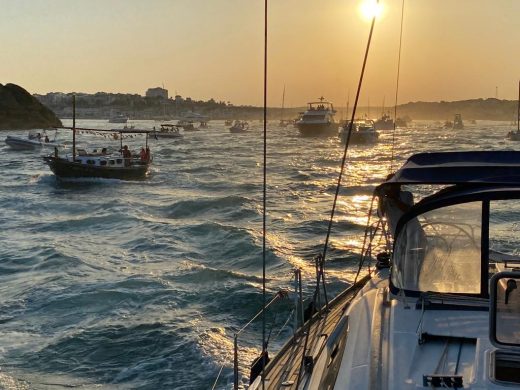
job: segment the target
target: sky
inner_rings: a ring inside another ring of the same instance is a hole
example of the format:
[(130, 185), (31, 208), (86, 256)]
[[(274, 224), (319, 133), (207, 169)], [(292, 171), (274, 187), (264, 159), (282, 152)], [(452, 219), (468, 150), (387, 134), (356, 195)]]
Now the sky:
[[(165, 85), (171, 95), (178, 94), (198, 100), (211, 99), (229, 101), (237, 105), (263, 105), (263, 0), (0, 0), (0, 84), (17, 83), (32, 93), (63, 92), (112, 92), (144, 94), (147, 88)], [(495, 97), (512, 100), (518, 97), (520, 30), (518, 26), (520, 0), (404, 0), (403, 37), (398, 102), (454, 100)], [(285, 85), (285, 107), (296, 107), (322, 96), (340, 106), (353, 101), (370, 26), (359, 10), (362, 0), (270, 0), (268, 34), (268, 106), (280, 106)], [(377, 21), (360, 99), (360, 105), (394, 105), (402, 0), (381, 0), (382, 12)]]

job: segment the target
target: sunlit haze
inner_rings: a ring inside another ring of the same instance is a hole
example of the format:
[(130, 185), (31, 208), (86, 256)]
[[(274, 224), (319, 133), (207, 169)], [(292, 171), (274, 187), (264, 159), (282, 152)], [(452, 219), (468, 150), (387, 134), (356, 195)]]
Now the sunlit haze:
[[(262, 105), (263, 0), (0, 0), (0, 31), (2, 39), (2, 60), (0, 64), (0, 83), (17, 83), (33, 93), (62, 92), (115, 92), (144, 94), (147, 88), (164, 85), (170, 93), (204, 100), (213, 98), (239, 104)], [(399, 102), (453, 100), (498, 96), (502, 99), (516, 99), (517, 92), (520, 33), (517, 20), (520, 13), (520, 0), (406, 0)], [(269, 106), (280, 106), (283, 85), (287, 86), (285, 106), (299, 106), (322, 95), (339, 106), (345, 106), (349, 90), (352, 102), (370, 26), (366, 13), (374, 11), (362, 1), (342, 0), (277, 0), (269, 2)], [(395, 92), (401, 1), (381, 1), (382, 11), (377, 21), (361, 101), (378, 106), (386, 96), (387, 105), (391, 104)]]

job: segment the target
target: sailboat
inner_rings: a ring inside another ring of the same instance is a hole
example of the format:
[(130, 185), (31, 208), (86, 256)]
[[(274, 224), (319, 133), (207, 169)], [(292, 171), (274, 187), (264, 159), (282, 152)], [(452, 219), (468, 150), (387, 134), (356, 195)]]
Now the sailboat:
[(508, 131), (507, 138), (514, 141), (520, 141), (520, 80), (519, 83), (519, 95), (517, 109), (517, 118), (516, 122), (517, 126), (516, 132), (515, 130), (513, 130), (509, 132)]
[(291, 122), (292, 121), (286, 120), (284, 118), (284, 110), (285, 92), (285, 85), (284, 85), (282, 97), (281, 116), (280, 123), (279, 121), (279, 126), (284, 128), (288, 126)]
[(374, 124), (374, 128), (377, 130), (393, 130), (394, 128), (394, 122), (388, 113), (385, 113), (385, 98), (383, 98), (382, 110), (382, 114), (380, 118), (376, 120)]
[[(413, 155), (396, 171), (375, 188), (369, 212), (362, 253), (354, 283), (329, 302), (327, 296), (324, 272), (328, 235), (323, 253), (316, 258), (315, 290), (309, 310), (304, 310), (301, 290), (301, 272), (294, 272), (294, 333), (274, 357), (269, 356), (264, 336), (261, 355), (252, 363), (249, 389), (335, 389), (339, 390), (447, 388), (470, 389), (508, 389), (520, 386), (520, 257), (504, 251), (515, 249), (493, 237), (502, 226), (504, 214), (519, 210), (520, 192), (520, 151), (471, 151), (462, 152), (421, 153)], [(238, 337), (245, 327), (234, 335), (234, 388), (238, 390)], [(257, 318), (286, 292), (273, 297), (253, 319)], [(359, 95), (364, 69), (363, 65), (358, 90)], [(341, 172), (334, 204), (341, 185)], [(334, 219), (334, 205), (329, 226)], [(368, 43), (372, 36), (374, 17)]]

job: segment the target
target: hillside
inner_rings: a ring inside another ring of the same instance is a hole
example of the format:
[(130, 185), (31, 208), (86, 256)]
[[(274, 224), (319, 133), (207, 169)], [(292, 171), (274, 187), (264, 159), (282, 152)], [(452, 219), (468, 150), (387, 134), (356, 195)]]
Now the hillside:
[(0, 84), (0, 130), (13, 129), (13, 130), (22, 129), (48, 128), (53, 127), (62, 126), (61, 122), (56, 115), (20, 86), (13, 84), (8, 84), (4, 85)]

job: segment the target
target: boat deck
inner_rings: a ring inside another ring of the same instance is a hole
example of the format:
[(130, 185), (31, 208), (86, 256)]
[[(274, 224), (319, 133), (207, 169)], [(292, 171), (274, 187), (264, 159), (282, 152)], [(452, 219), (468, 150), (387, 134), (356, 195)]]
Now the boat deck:
[[(291, 338), (278, 353), (269, 363), (266, 367), (265, 382), (265, 389), (296, 389), (298, 382), (298, 376), (302, 362), (302, 356), (305, 345), (305, 332), (309, 325), (306, 323), (304, 327), (300, 328), (295, 337)], [(311, 320), (310, 331), (308, 339), (308, 343), (305, 349), (305, 355), (314, 355), (316, 360), (319, 352), (322, 348), (327, 338), (332, 332), (338, 323), (349, 304), (358, 292), (366, 283), (370, 278), (369, 274), (359, 281), (330, 302), (328, 311), (322, 309), (321, 316), (317, 312)], [(260, 383), (257, 389), (262, 389), (262, 384)]]

